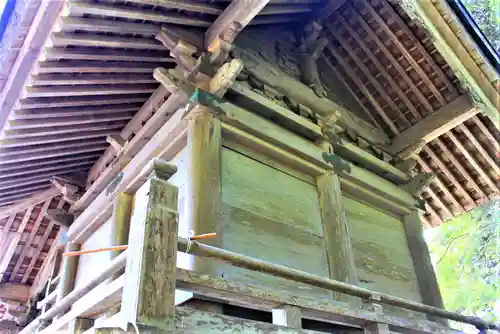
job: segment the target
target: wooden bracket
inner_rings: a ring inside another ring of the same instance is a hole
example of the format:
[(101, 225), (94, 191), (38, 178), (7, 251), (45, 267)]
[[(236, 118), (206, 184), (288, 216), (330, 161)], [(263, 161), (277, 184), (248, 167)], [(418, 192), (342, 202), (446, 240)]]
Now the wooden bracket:
[(119, 135), (109, 135), (108, 137), (107, 135), (106, 141), (118, 152), (122, 150), (126, 144), (126, 141)]
[(334, 154), (330, 154), (326, 152), (324, 152), (322, 156), (325, 161), (332, 165), (334, 170), (339, 173), (344, 171), (348, 173), (352, 172), (351, 171), (351, 167), (349, 163), (348, 163), (343, 159), (339, 156)]
[(73, 222), (75, 218), (73, 214), (68, 213), (60, 209), (49, 209), (46, 214), (45, 216), (50, 219), (56, 224), (62, 227), (69, 227)]
[(326, 93), (321, 83), (317, 66), (317, 60), (329, 42), (327, 38), (325, 37), (318, 39), (321, 31), (323, 27), (318, 22), (313, 21), (305, 27), (305, 33), (302, 39), (302, 43), (299, 48), (300, 54), (300, 64), (302, 72), (302, 79), (306, 85), (312, 89), (317, 96), (321, 97), (325, 97)]
[(433, 173), (419, 173), (414, 177), (407, 183), (400, 186), (401, 188), (405, 190), (409, 193), (414, 197), (419, 197), (423, 189), (429, 185), (429, 184), (436, 175)]

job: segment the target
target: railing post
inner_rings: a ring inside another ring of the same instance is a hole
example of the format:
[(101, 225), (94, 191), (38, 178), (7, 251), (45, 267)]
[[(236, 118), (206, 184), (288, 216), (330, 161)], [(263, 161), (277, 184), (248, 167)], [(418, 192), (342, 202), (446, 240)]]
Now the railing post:
[(121, 311), (123, 321), (130, 323), (153, 327), (163, 330), (169, 330), (174, 323), (175, 299), (175, 284), (178, 226), (178, 215), (177, 211), (178, 189), (165, 181), (176, 171), (174, 166), (171, 173), (165, 173), (162, 167), (162, 174), (154, 170), (154, 175), (136, 192), (134, 209), (131, 220), (128, 247)]

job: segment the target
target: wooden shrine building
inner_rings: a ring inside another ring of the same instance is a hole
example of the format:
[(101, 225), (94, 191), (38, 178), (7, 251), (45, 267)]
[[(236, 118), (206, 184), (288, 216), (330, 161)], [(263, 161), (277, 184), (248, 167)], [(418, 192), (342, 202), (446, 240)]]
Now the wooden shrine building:
[(0, 233), (0, 332), (16, 333), (453, 333), (448, 320), (472, 324), (483, 332), (500, 326), (445, 310), (422, 231), (482, 205), (499, 195), (499, 60), (471, 21), (466, 20), (459, 1), (416, 0), (8, 0), (0, 22)]

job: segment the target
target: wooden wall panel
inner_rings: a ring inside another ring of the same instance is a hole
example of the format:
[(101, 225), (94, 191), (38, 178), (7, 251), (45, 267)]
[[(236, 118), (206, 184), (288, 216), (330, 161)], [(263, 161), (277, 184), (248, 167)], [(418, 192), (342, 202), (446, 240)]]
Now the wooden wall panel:
[[(224, 147), (222, 153), (222, 215), (221, 220), (222, 248), (329, 278), (328, 266), (317, 192), (316, 187)], [(276, 288), (319, 297), (332, 296), (325, 290), (301, 285), (267, 275), (238, 268), (224, 264), (220, 266), (219, 273), (225, 278), (267, 285)]]
[(421, 300), (418, 284), (411, 256), (409, 250), (402, 221), (396, 218), (350, 198), (344, 196), (344, 206), (346, 210), (357, 271), (359, 286), (420, 302)]

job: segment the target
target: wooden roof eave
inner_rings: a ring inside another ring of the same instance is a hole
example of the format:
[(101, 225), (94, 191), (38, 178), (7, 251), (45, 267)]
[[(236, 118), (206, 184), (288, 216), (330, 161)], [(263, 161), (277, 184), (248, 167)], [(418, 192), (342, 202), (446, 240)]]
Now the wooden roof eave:
[(462, 24), (445, 0), (429, 1), (414, 1), (400, 0), (399, 2), (407, 14), (421, 22), (433, 39), (433, 43), (458, 77), (463, 86), (467, 88), (476, 105), (490, 118), (498, 129), (500, 126), (500, 93), (496, 86), (500, 81), (500, 76), (491, 66), (469, 34), (463, 28)]

